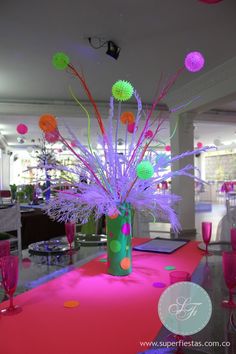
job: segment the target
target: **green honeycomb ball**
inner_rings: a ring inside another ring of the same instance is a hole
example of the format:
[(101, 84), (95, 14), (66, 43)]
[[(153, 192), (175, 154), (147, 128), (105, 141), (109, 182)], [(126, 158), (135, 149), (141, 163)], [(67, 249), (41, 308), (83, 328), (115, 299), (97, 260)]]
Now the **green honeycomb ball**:
[(134, 91), (133, 87), (129, 82), (122, 80), (118, 80), (112, 87), (112, 94), (115, 99), (119, 101), (125, 101), (129, 100), (132, 96)]
[(152, 177), (154, 173), (154, 169), (152, 165), (149, 161), (141, 161), (137, 166), (136, 170), (137, 176), (141, 179), (145, 180), (150, 178)]
[(64, 53), (62, 52), (58, 52), (53, 55), (52, 62), (53, 66), (58, 70), (62, 70), (66, 69), (70, 61), (69, 57)]

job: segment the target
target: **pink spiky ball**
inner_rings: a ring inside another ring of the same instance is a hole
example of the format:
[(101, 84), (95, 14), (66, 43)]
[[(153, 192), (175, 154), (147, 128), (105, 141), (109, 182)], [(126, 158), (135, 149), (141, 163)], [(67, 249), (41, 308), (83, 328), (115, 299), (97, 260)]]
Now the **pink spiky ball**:
[(186, 55), (184, 63), (186, 69), (191, 72), (197, 72), (201, 70), (204, 66), (205, 62), (205, 60), (203, 56), (200, 52), (196, 51), (192, 52), (191, 52)]

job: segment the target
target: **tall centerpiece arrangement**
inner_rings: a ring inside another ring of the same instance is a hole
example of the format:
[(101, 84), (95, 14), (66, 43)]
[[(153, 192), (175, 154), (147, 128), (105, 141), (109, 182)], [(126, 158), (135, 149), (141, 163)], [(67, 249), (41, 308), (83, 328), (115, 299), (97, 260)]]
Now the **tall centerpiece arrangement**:
[[(45, 139), (50, 142), (60, 141), (71, 153), (77, 161), (72, 167), (51, 164), (47, 164), (46, 168), (59, 170), (70, 174), (71, 178), (66, 181), (70, 189), (57, 191), (55, 198), (49, 200), (46, 206), (46, 212), (52, 218), (60, 222), (74, 222), (86, 223), (92, 213), (96, 220), (106, 214), (108, 265), (108, 273), (114, 275), (128, 275), (132, 269), (131, 249), (132, 227), (132, 211), (146, 211), (155, 217), (167, 220), (171, 223), (173, 230), (177, 231), (181, 228), (178, 219), (173, 207), (180, 199), (177, 195), (160, 193), (156, 186), (160, 183), (180, 175), (192, 177), (193, 165), (188, 165), (180, 170), (172, 172), (166, 169), (166, 166), (179, 159), (189, 155), (198, 153), (206, 148), (200, 149), (169, 158), (162, 154), (157, 154), (156, 148), (161, 145), (160, 131), (165, 119), (158, 110), (158, 105), (165, 97), (179, 76), (184, 71), (184, 67), (180, 68), (164, 85), (160, 85), (159, 91), (151, 106), (147, 109), (143, 109), (141, 98), (130, 82), (119, 80), (113, 84), (110, 101), (108, 119), (104, 120), (95, 101), (84, 77), (70, 62), (69, 56), (62, 52), (54, 54), (52, 63), (57, 70), (66, 70), (79, 80), (93, 108), (100, 132), (99, 141), (102, 148), (102, 154), (93, 148), (90, 135), (91, 127), (90, 115), (87, 110), (70, 89), (71, 95), (86, 114), (88, 119), (88, 141), (86, 145), (81, 143), (69, 126), (67, 128), (71, 139), (66, 138), (61, 134), (56, 117), (48, 113), (41, 116), (39, 120), (39, 125), (45, 135)], [(190, 71), (194, 72), (200, 70), (204, 64), (204, 59), (200, 52), (194, 52), (187, 55), (185, 59), (185, 67)], [(127, 101), (134, 97), (137, 104), (136, 112), (123, 110), (122, 103)], [(119, 152), (120, 131), (124, 131), (124, 150)], [(81, 180), (80, 176), (86, 174), (87, 183)]]

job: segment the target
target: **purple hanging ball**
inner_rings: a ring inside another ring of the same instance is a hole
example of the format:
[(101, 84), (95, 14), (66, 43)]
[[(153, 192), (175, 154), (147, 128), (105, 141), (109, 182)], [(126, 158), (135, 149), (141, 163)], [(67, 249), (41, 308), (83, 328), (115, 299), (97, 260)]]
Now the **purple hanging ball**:
[(187, 70), (191, 72), (197, 72), (201, 70), (204, 66), (205, 62), (205, 60), (203, 56), (200, 52), (194, 51), (195, 52), (191, 52), (186, 55), (184, 63)]

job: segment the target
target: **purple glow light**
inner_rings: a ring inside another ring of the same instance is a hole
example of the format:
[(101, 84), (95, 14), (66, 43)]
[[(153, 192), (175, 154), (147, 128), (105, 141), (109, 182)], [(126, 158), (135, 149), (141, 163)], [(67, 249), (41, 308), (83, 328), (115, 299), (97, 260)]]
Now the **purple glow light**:
[(205, 62), (205, 60), (203, 56), (200, 52), (194, 51), (196, 52), (191, 52), (186, 55), (184, 63), (187, 70), (191, 72), (197, 72), (201, 70), (204, 66)]

